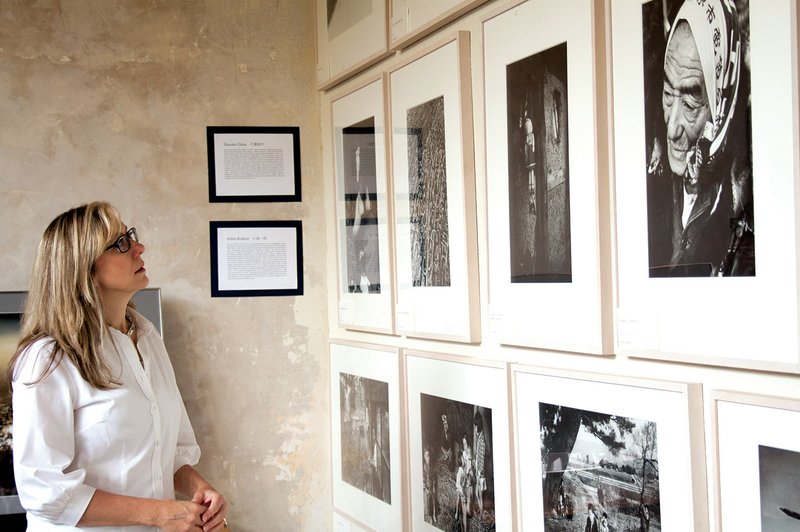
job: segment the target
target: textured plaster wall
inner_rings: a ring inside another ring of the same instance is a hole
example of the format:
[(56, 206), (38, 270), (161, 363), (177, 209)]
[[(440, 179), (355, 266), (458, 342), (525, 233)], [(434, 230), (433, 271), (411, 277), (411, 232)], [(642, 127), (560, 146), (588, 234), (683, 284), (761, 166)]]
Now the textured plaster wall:
[[(187, 407), (204, 453), (198, 468), (232, 503), (229, 521), (236, 531), (330, 529), (328, 424), (325, 193), (321, 178), (319, 94), (315, 91), (314, 3), (307, 0), (147, 0), (1, 0), (0, 13), (0, 252), (4, 264), (0, 290), (26, 290), (36, 245), (46, 224), (59, 212), (96, 198), (115, 202), (129, 226), (136, 226), (146, 247), (145, 258), (152, 285), (162, 287), (166, 341)], [(205, 125), (300, 125), (304, 200), (294, 204), (208, 204)], [(293, 298), (209, 298), (209, 220), (249, 220), (253, 219), (302, 219), (304, 226), (305, 296)]]

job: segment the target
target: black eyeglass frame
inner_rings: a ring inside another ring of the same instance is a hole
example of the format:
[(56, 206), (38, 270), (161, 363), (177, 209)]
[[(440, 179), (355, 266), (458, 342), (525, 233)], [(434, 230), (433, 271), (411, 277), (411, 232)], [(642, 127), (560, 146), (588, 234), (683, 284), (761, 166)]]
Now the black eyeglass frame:
[(132, 248), (131, 241), (138, 242), (138, 236), (135, 227), (131, 227), (126, 233), (121, 236), (113, 243), (108, 246), (105, 251), (115, 248), (122, 254), (126, 253)]

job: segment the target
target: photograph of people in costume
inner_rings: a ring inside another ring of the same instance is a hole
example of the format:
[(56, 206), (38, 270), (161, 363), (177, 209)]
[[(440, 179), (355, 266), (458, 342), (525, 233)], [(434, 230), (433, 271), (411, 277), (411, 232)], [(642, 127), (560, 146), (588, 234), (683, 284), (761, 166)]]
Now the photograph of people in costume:
[(495, 527), (494, 472), (492, 446), (492, 409), (421, 393), (421, 431), (423, 463), (424, 520), (440, 529), (450, 532), (493, 531)]

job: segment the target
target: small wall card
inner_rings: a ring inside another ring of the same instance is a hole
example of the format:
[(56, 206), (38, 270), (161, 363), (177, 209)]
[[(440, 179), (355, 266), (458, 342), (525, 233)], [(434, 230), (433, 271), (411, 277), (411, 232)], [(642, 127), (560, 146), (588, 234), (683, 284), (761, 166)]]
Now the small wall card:
[(299, 127), (207, 126), (207, 139), (209, 184), (209, 201), (213, 203), (220, 202), (270, 202), (301, 201)]
[(302, 225), (301, 221), (210, 221), (211, 297), (239, 297), (303, 295)]

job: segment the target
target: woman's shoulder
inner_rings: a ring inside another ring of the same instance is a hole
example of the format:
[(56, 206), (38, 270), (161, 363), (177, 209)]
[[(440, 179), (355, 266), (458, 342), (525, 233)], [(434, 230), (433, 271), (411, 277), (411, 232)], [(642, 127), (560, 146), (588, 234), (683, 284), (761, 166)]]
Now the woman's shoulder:
[(23, 347), (15, 363), (13, 377), (13, 381), (29, 382), (27, 381), (36, 380), (50, 368), (54, 367), (54, 359), (56, 358), (55, 341), (52, 337), (46, 336), (32, 340), (28, 345)]
[(28, 363), (38, 359), (50, 359), (54, 356), (55, 346), (55, 342), (53, 338), (49, 336), (44, 336), (33, 340), (23, 347), (18, 360), (18, 364), (24, 361)]

